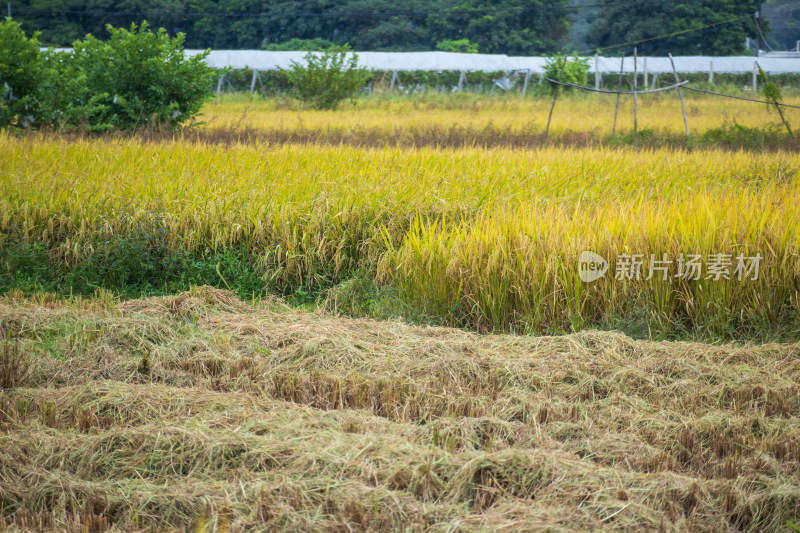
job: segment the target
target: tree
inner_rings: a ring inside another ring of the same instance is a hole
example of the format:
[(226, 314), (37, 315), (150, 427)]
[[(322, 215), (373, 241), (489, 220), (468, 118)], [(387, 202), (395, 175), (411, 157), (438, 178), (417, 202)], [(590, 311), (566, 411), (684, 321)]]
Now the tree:
[(91, 94), (98, 95), (105, 107), (103, 113), (97, 118), (95, 127), (129, 128), (154, 122), (176, 126), (192, 118), (209, 97), (216, 71), (202, 62), (208, 53), (185, 57), (182, 33), (171, 39), (163, 29), (155, 33), (151, 32), (147, 23), (143, 22), (141, 26), (131, 25), (130, 30), (107, 27), (110, 39), (101, 41), (89, 35), (82, 41), (75, 41), (73, 55), (76, 66), (86, 78), (86, 85)]
[(350, 53), (349, 46), (332, 47), (321, 53), (308, 52), (305, 56), (305, 65), (293, 61), (289, 70), (284, 71), (293, 92), (297, 97), (315, 109), (335, 109), (341, 101), (347, 98), (353, 98), (364, 86), (371, 74), (367, 69), (358, 66), (358, 54)]
[(796, 42), (800, 33), (800, 0), (772, 0), (762, 4), (761, 9), (761, 14), (763, 18), (770, 22), (771, 32), (766, 37), (765, 49), (787, 50), (796, 48)]
[[(545, 67), (545, 77), (550, 79), (564, 82), (584, 86), (587, 84), (589, 65), (589, 58), (581, 58), (576, 55), (571, 60), (566, 56), (558, 54), (555, 56), (547, 59)], [(572, 87), (562, 86), (560, 90), (571, 91)], [(554, 91), (556, 84), (551, 83), (550, 86)]]
[[(40, 40), (45, 46), (68, 47), (76, 40), (90, 34), (103, 41), (110, 36), (106, 26), (119, 27), (129, 27), (134, 21), (137, 25), (146, 19), (152, 27), (163, 27), (171, 37), (191, 29), (195, 16), (186, 16), (198, 11), (194, 1), (186, 0), (95, 0), (88, 2), (81, 0), (13, 0), (12, 5), (12, 16), (28, 32), (41, 31)], [(197, 48), (206, 48), (199, 44)]]
[[(736, 55), (747, 53), (744, 46), (745, 37), (757, 37), (757, 29), (752, 16), (758, 7), (753, 0), (721, 0), (711, 3), (698, 0), (683, 2), (649, 1), (620, 4), (617, 0), (601, 0), (607, 6), (601, 8), (598, 16), (592, 23), (588, 40), (594, 46), (607, 49), (611, 52), (632, 50), (636, 46), (642, 54), (653, 55)], [(762, 30), (767, 31), (766, 24), (762, 23)], [(654, 40), (650, 39), (665, 36)]]
[(500, 0), (493, 2), (485, 2), (477, 0), (465, 0), (455, 9), (449, 7), (451, 13), (429, 15), (426, 21), (435, 42), (456, 37), (465, 38), (478, 45), (482, 53), (500, 53), (512, 55), (534, 55), (549, 54), (558, 51), (569, 30), (567, 0)]

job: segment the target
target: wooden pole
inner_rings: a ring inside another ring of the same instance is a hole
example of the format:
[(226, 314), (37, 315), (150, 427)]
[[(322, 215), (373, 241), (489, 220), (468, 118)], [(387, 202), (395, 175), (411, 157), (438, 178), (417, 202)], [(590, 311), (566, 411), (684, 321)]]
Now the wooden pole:
[(595, 70), (595, 89), (600, 89), (601, 79), (599, 69), (599, 58), (597, 52), (595, 55)]
[(752, 87), (754, 94), (757, 93), (757, 62), (754, 62), (753, 67), (752, 83)]
[(523, 96), (526, 94), (531, 77), (531, 71), (532, 70), (528, 69), (524, 78), (524, 80), (522, 92)]
[[(549, 129), (554, 108), (559, 91), (560, 85), (556, 84), (554, 95), (549, 114), (545, 133), (544, 138), (547, 139), (549, 134)], [(567, 62), (568, 58), (564, 56), (562, 65), (559, 74), (558, 81), (561, 82), (562, 80), (563, 72)]]
[(634, 130), (634, 142), (635, 146), (638, 146), (638, 132), (637, 109), (637, 76), (638, 78), (637, 63), (638, 57), (637, 53), (637, 49), (638, 48), (634, 47), (634, 61), (633, 92), (633, 108)]
[(258, 71), (254, 69), (253, 74), (253, 75), (250, 86), (250, 93), (254, 93), (255, 89), (256, 82), (258, 78)]
[(615, 110), (614, 119), (612, 130), (612, 138), (615, 134), (620, 98), (621, 84), (623, 75), (624, 61), (624, 54), (623, 52), (621, 59), (620, 71), (618, 81), (617, 94)]
[(643, 59), (643, 74), (644, 80), (643, 87), (646, 89), (648, 86), (648, 76), (647, 63), (647, 59), (646, 55)]
[[(680, 100), (682, 113), (685, 125), (686, 134), (688, 138), (690, 134), (683, 98), (681, 87), (677, 88)], [(679, 79), (672, 55), (668, 54), (670, 59), (675, 80), (676, 84), (680, 83)]]
[(711, 84), (715, 83), (714, 82), (714, 75), (713, 64), (713, 60), (710, 61), (709, 70), (709, 77), (708, 82)]

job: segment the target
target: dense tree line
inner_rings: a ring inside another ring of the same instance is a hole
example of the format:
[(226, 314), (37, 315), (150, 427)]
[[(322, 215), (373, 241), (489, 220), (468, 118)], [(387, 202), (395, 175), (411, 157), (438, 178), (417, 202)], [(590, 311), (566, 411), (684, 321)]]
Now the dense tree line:
[[(758, 34), (754, 17), (759, 3), (752, 0), (717, 0), (713, 2), (694, 0), (680, 2), (649, 0), (621, 6), (619, 0), (601, 0), (597, 18), (592, 22), (587, 41), (598, 47), (610, 47), (610, 51), (631, 51), (634, 46), (638, 47), (641, 53), (648, 55), (731, 55), (746, 54), (745, 45), (746, 37), (756, 38)], [(762, 30), (766, 30), (765, 26), (762, 22)]]
[(450, 0), (410, 0), (400, 3), (388, 0), (346, 0), (334, 2), (323, 0), (154, 0), (96, 0), (90, 3), (73, 0), (20, 0), (12, 2), (13, 15), (28, 32), (40, 30), (42, 43), (64, 47), (89, 32), (101, 38), (105, 35), (105, 24), (124, 26), (146, 19), (153, 27), (164, 27), (170, 33), (185, 32), (187, 48), (256, 49), (295, 39), (325, 39), (339, 45), (347, 43), (357, 50), (402, 51), (434, 50), (441, 40), (465, 38), (477, 44), (481, 53), (540, 54), (556, 51), (569, 28), (567, 0), (463, 0), (457, 3)]
[[(753, 0), (684, 1), (646, 0), (636, 2), (629, 0), (409, 0), (399, 3), (388, 0), (115, 0), (12, 0), (12, 15), (27, 32), (41, 31), (40, 40), (47, 45), (66, 46), (90, 33), (99, 38), (107, 37), (105, 24), (123, 27), (146, 20), (154, 27), (164, 27), (169, 34), (186, 33), (186, 48), (241, 49), (282, 49), (289, 41), (310, 40), (338, 45), (349, 44), (354, 50), (400, 51), (436, 50), (440, 42), (466, 39), (482, 53), (503, 53), (511, 55), (538, 55), (574, 50), (568, 39), (570, 27), (576, 24), (583, 32), (579, 41), (588, 47), (587, 52), (599, 47), (605, 54), (612, 55), (638, 46), (647, 55), (682, 54), (726, 55), (744, 53), (745, 37), (758, 38), (758, 31), (752, 16), (758, 9), (758, 2)], [(770, 27), (762, 20), (761, 30), (766, 34)]]

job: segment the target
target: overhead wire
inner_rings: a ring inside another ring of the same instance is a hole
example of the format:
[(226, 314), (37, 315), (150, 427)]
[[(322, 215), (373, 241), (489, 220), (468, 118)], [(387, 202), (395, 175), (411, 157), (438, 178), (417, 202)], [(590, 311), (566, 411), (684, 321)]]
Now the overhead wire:
[(601, 47), (592, 48), (584, 51), (585, 53), (598, 52), (603, 50), (607, 50), (657, 40), (664, 39), (711, 28), (723, 25), (729, 25), (742, 20), (753, 17), (753, 15), (745, 15), (694, 28), (691, 28), (645, 39), (638, 39)]
[(640, 2), (626, 2), (603, 4), (595, 4), (552, 6), (535, 6), (497, 9), (492, 8), (438, 10), (408, 10), (386, 11), (333, 11), (317, 13), (313, 12), (269, 12), (265, 11), (245, 13), (204, 13), (161, 11), (156, 10), (144, 11), (113, 11), (91, 10), (73, 10), (45, 8), (18, 8), (15, 10), (24, 13), (98, 15), (127, 16), (151, 16), (155, 15), (193, 17), (249, 18), (271, 16), (298, 17), (362, 17), (385, 16), (422, 15), (437, 14), (441, 15), (454, 14), (495, 13), (551, 12), (555, 10), (572, 11), (606, 7), (630, 7), (653, 4), (671, 4), (673, 0), (647, 0)]

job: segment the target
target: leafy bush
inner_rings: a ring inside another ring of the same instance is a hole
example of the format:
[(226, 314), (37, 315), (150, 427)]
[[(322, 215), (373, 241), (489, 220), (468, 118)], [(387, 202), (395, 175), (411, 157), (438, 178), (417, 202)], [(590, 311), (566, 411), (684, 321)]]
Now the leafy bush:
[[(589, 62), (589, 58), (579, 58), (576, 54), (571, 61), (565, 56), (558, 54), (555, 56), (547, 59), (545, 67), (545, 77), (554, 80), (559, 80), (560, 75), (560, 81), (585, 86), (588, 78)], [(571, 90), (571, 87), (562, 86), (561, 90)], [(551, 90), (554, 90), (556, 84), (550, 83)]]
[(324, 51), (335, 45), (332, 42), (321, 38), (306, 39), (294, 38), (282, 43), (262, 43), (261, 49), (269, 51)]
[(294, 95), (308, 105), (315, 109), (335, 109), (341, 101), (348, 98), (353, 99), (364, 86), (371, 76), (371, 72), (364, 68), (358, 66), (358, 55), (353, 53), (348, 56), (350, 49), (348, 45), (331, 47), (322, 53), (309, 52), (304, 57), (306, 65), (293, 61), (290, 69), (283, 71)]
[(209, 51), (187, 58), (184, 53), (184, 34), (171, 39), (162, 28), (154, 34), (144, 21), (139, 28), (133, 23), (130, 30), (107, 27), (110, 34), (108, 41), (101, 41), (88, 34), (84, 40), (74, 42), (74, 57), (77, 67), (86, 77), (86, 84), (92, 94), (100, 95), (105, 108), (93, 123), (94, 129), (127, 128), (154, 123), (175, 126), (195, 116), (204, 102), (210, 97), (210, 89), (216, 72), (203, 62)]
[(43, 75), (39, 82), (38, 91), (35, 107), (38, 126), (49, 126), (57, 128), (72, 127), (81, 127), (87, 129), (96, 129), (94, 126), (102, 121), (102, 117), (106, 111), (108, 106), (103, 103), (104, 95), (93, 94), (87, 84), (86, 76), (78, 67), (72, 53), (49, 50), (43, 53)]
[(82, 41), (74, 42), (74, 52), (41, 51), (37, 33), (28, 39), (17, 22), (7, 19), (0, 24), (0, 127), (81, 126), (94, 131), (132, 127), (153, 122), (175, 126), (196, 115), (204, 101), (212, 95), (209, 90), (215, 76), (214, 69), (202, 63), (207, 53), (188, 58), (184, 54), (182, 34), (172, 40), (162, 29), (153, 34), (146, 23), (128, 30), (108, 27), (112, 37), (104, 43), (89, 35)]
[(41, 51), (37, 33), (27, 38), (17, 22), (7, 18), (0, 26), (0, 123), (0, 127), (31, 127), (75, 125), (88, 122), (103, 109), (97, 98), (91, 96), (84, 76), (77, 68), (72, 54), (50, 50)]
[(780, 146), (786, 142), (786, 135), (782, 133), (778, 126), (773, 124), (762, 127), (749, 127), (738, 124), (734, 119), (733, 124), (726, 124), (717, 128), (711, 128), (704, 132), (700, 139), (701, 146), (710, 146), (736, 149), (763, 150), (770, 146)]
[(470, 42), (468, 39), (452, 40), (446, 39), (437, 43), (437, 49), (447, 52), (466, 53), (478, 53), (478, 44)]
[(637, 142), (646, 145), (657, 145), (661, 139), (656, 136), (654, 130), (649, 128), (645, 128), (636, 132), (631, 131), (626, 133), (618, 134), (608, 139), (608, 144), (611, 146), (635, 145)]
[(34, 121), (33, 111), (37, 94), (37, 85), (43, 70), (43, 61), (37, 34), (28, 39), (18, 24), (10, 19), (6, 19), (0, 26), (0, 126), (7, 126), (15, 123), (26, 124)]

